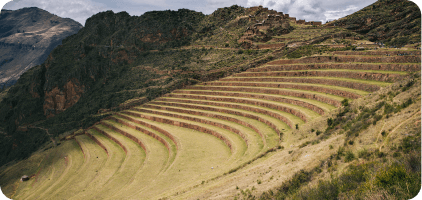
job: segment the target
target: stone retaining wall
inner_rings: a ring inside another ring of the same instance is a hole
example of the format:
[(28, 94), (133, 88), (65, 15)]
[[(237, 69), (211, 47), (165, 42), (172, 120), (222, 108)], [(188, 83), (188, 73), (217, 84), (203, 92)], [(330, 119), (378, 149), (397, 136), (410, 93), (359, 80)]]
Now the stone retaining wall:
[(235, 109), (239, 109), (262, 114), (267, 115), (271, 117), (273, 117), (285, 123), (291, 128), (293, 128), (293, 123), (287, 118), (277, 113), (269, 111), (262, 109), (251, 107), (243, 105), (229, 104), (219, 102), (205, 101), (198, 101), (186, 99), (176, 99), (162, 98), (158, 98), (157, 101), (176, 102), (185, 103), (196, 104), (200, 104), (214, 106), (226, 107)]
[[(320, 84), (337, 86), (366, 91), (369, 92), (374, 92), (380, 89), (380, 86), (368, 84), (354, 82), (350, 82), (339, 80), (324, 79), (302, 78), (289, 78), (279, 77), (273, 78), (269, 77), (251, 78), (234, 78), (228, 77), (230, 78), (224, 78), (219, 80), (222, 81), (243, 82), (284, 82), (305, 83)], [(264, 92), (267, 93), (269, 92)]]
[(301, 112), (297, 110), (282, 106), (277, 105), (275, 104), (257, 101), (246, 99), (235, 98), (223, 97), (203, 96), (192, 95), (178, 94), (172, 93), (167, 95), (170, 97), (179, 98), (188, 98), (206, 100), (216, 101), (229, 102), (237, 103), (248, 104), (265, 107), (272, 109), (274, 109), (292, 114), (298, 117), (304, 121), (305, 122), (307, 122), (307, 118), (306, 115)]
[(388, 54), (393, 55), (401, 54), (416, 55), (421, 55), (421, 51), (384, 51), (378, 50), (376, 51), (336, 51), (332, 52), (333, 54), (342, 55), (384, 55)]
[[(106, 132), (95, 126), (93, 126), (93, 130), (94, 129), (107, 137), (116, 143), (123, 149), (126, 154), (127, 154), (127, 150), (125, 146), (119, 141), (115, 138), (111, 136), (111, 135)], [(102, 124), (101, 122), (100, 124)]]
[[(207, 120), (194, 117), (164, 112), (157, 111), (153, 110), (149, 110), (140, 108), (133, 108), (132, 110), (138, 111), (139, 112), (148, 113), (165, 116), (182, 119), (200, 123), (206, 124), (224, 129), (234, 133), (238, 135), (245, 141), (246, 145), (248, 145), (248, 140), (244, 133), (243, 133), (239, 130), (233, 127), (223, 124), (220, 123)], [(229, 119), (224, 119), (227, 120)]]
[(107, 148), (95, 137), (86, 131), (84, 133), (90, 138), (98, 145), (106, 152), (107, 156), (109, 155), (108, 152)]
[(101, 121), (101, 123), (104, 127), (105, 126), (110, 129), (121, 134), (135, 142), (142, 147), (142, 148), (145, 152), (145, 153), (147, 152), (146, 148), (142, 142), (141, 140), (140, 140), (136, 137), (118, 128), (113, 125), (103, 121)]
[(363, 64), (351, 63), (322, 63), (320, 64), (300, 64), (278, 65), (269, 66), (258, 68), (252, 68), (247, 70), (247, 72), (259, 72), (278, 71), (301, 70), (306, 70), (327, 69), (338, 69), (361, 70), (370, 70), (393, 71), (403, 71), (412, 72), (421, 70), (421, 64), (375, 64), (367, 63)]
[(266, 88), (241, 87), (229, 87), (209, 86), (193, 86), (189, 87), (186, 87), (186, 89), (203, 90), (210, 90), (231, 91), (236, 91), (245, 92), (258, 93), (273, 94), (280, 95), (297, 97), (315, 100), (329, 104), (334, 106), (337, 107), (342, 106), (340, 102), (336, 100), (316, 94), (302, 93), (304, 92), (289, 91), (276, 89)]
[(387, 82), (392, 82), (396, 80), (403, 75), (398, 74), (386, 73), (376, 73), (366, 72), (344, 71), (272, 71), (270, 72), (258, 72), (242, 73), (233, 75), (233, 77), (255, 77), (270, 76), (274, 77), (274, 76), (297, 77), (336, 77), (347, 78), (358, 79), (371, 80)]
[(286, 88), (304, 90), (313, 91), (330, 94), (343, 97), (345, 98), (356, 99), (361, 97), (360, 95), (353, 93), (345, 91), (315, 86), (307, 85), (290, 84), (268, 83), (258, 83), (244, 82), (246, 83), (240, 82), (208, 82), (203, 84), (205, 85), (218, 86), (231, 86), (242, 87), (246, 86), (255, 87), (260, 87), (281, 88)]
[(279, 48), (283, 47), (286, 45), (283, 43), (280, 43), (276, 44), (260, 44), (256, 45), (256, 48), (259, 49), (264, 49)]
[(204, 112), (195, 111), (191, 110), (187, 110), (178, 108), (164, 107), (157, 105), (143, 105), (143, 107), (147, 108), (165, 110), (175, 112), (183, 113), (201, 116), (219, 119), (236, 123), (247, 127), (250, 128), (260, 135), (261, 138), (264, 144), (266, 143), (265, 138), (265, 136), (254, 126), (248, 123), (235, 118), (222, 115), (213, 114)]
[[(125, 119), (138, 124), (152, 129), (158, 132), (159, 132), (167, 137), (171, 140), (172, 140), (175, 145), (177, 150), (179, 149), (179, 143), (177, 142), (176, 141), (175, 137), (167, 131), (158, 127), (144, 122), (127, 116), (123, 115), (120, 113), (114, 113), (118, 116)], [(124, 113), (123, 111), (122, 113)]]
[[(174, 93), (192, 94), (203, 95), (224, 96), (228, 96), (246, 98), (252, 98), (279, 102), (286, 103), (299, 106), (304, 107), (316, 112), (321, 115), (324, 115), (324, 110), (319, 107), (309, 103), (297, 100), (280, 97), (270, 96), (271, 95), (261, 94), (266, 92), (260, 89), (248, 88), (249, 89), (243, 88), (226, 88), (222, 87), (218, 88), (212, 87), (204, 87), (192, 86), (194, 87), (189, 87), (185, 89), (202, 90), (200, 91), (196, 91), (180, 90), (174, 91)], [(230, 89), (227, 91), (238, 91), (243, 92), (247, 90), (246, 92), (258, 93), (262, 93), (260, 94), (236, 93), (221, 92), (211, 91), (202, 91), (203, 90), (219, 90), (220, 88), (223, 89)], [(229, 90), (232, 89), (234, 90)]]
[[(152, 137), (163, 144), (167, 149), (170, 156), (171, 149), (169, 144), (162, 138), (154, 133), (142, 128), (138, 126), (136, 126), (125, 121), (117, 118), (113, 116), (112, 115), (112, 120), (113, 120), (119, 123), (136, 130), (141, 132)], [(120, 117), (123, 115), (117, 115)], [(136, 142), (139, 140), (133, 140)]]
[(217, 132), (207, 128), (187, 123), (175, 121), (173, 120), (162, 118), (154, 116), (150, 116), (138, 113), (127, 111), (123, 111), (123, 113), (134, 116), (162, 123), (164, 123), (172, 125), (190, 129), (209, 134), (214, 136), (223, 141), (230, 149), (233, 154), (233, 149), (232, 145), (228, 139), (224, 136)]
[(339, 62), (356, 62), (379, 63), (421, 63), (421, 57), (419, 56), (382, 56), (378, 57), (374, 56), (312, 56), (314, 57), (309, 57), (298, 59), (290, 59), (278, 60), (267, 63), (269, 65), (289, 64), (304, 63), (318, 63)]
[(83, 153), (84, 158), (85, 160), (85, 154), (83, 149), (80, 143), (76, 138), (76, 136), (74, 139), (80, 148), (82, 153)]

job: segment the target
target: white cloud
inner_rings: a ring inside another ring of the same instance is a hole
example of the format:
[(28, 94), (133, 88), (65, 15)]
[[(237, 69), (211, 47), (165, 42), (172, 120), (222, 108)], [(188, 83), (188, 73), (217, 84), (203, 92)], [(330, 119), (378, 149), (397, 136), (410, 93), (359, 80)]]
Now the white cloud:
[(355, 12), (359, 10), (359, 8), (355, 6), (351, 5), (352, 6), (348, 6), (346, 9), (342, 10), (326, 11), (324, 14), (326, 18), (326, 20), (330, 21), (344, 17)]
[(14, 10), (19, 9), (25, 7), (37, 7), (48, 11), (52, 13), (61, 17), (74, 19), (74, 20), (79, 22), (84, 26), (86, 19), (93, 15), (97, 13), (105, 10), (105, 5), (89, 0), (72, 0), (68, 1), (50, 0), (22, 0), (16, 1), (7, 3), (4, 7), (4, 9), (9, 9)]
[(115, 12), (126, 11), (132, 15), (140, 15), (147, 11), (158, 10), (176, 10), (181, 8), (185, 8), (202, 12), (205, 14), (210, 14), (219, 8), (228, 7), (236, 4), (240, 6), (247, 7), (257, 6), (261, 5), (287, 14), (298, 19), (304, 19), (308, 21), (321, 21), (323, 22), (343, 17), (375, 2), (375, 0), (282, 0), (15, 0), (5, 5), (5, 9), (10, 9), (14, 10), (26, 7), (38, 7), (48, 11), (61, 17), (65, 17), (72, 18), (84, 25), (86, 19), (99, 12), (107, 10), (112, 10)]
[(264, 7), (282, 12), (298, 19), (304, 19), (307, 21), (320, 21), (324, 22), (328, 20), (331, 20), (340, 18), (357, 11), (365, 6), (366, 6), (376, 1), (374, 0), (356, 0), (352, 1), (340, 0), (248, 0), (246, 6), (248, 7), (261, 5)]

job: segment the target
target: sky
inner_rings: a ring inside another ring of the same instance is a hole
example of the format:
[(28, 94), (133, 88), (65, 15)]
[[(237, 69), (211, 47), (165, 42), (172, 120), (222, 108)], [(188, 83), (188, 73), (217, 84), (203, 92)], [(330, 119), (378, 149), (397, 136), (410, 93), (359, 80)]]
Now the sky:
[(157, 10), (177, 10), (181, 8), (185, 8), (201, 12), (205, 14), (210, 14), (219, 8), (237, 5), (245, 7), (249, 7), (261, 5), (280, 12), (286, 13), (298, 19), (304, 19), (307, 21), (320, 21), (325, 22), (340, 18), (353, 13), (375, 2), (377, 0), (14, 0), (6, 3), (1, 9), (15, 10), (26, 7), (37, 7), (48, 11), (61, 17), (74, 19), (85, 26), (86, 19), (99, 12), (111, 10), (115, 13), (125, 11), (132, 15), (138, 16), (148, 11)]
[[(159, 10), (176, 10), (184, 8), (201, 12), (205, 14), (210, 14), (218, 8), (228, 7), (235, 4), (244, 7), (249, 7), (261, 5), (277, 11), (282, 12), (298, 19), (304, 19), (307, 21), (322, 21), (323, 23), (349, 15), (375, 2), (377, 0), (16, 0), (10, 1), (5, 5), (3, 9), (15, 10), (26, 7), (37, 7), (48, 11), (61, 17), (74, 19), (84, 25), (87, 18), (99, 12), (111, 10), (115, 13), (125, 11), (132, 15), (139, 16), (148, 11)], [(0, 0), (0, 2), (9, 0)]]

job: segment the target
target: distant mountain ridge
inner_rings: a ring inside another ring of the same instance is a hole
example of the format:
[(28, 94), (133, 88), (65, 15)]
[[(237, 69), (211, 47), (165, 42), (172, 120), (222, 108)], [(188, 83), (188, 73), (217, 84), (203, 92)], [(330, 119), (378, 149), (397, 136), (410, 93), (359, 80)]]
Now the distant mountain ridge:
[(56, 47), (61, 44), (62, 40), (68, 36), (75, 34), (83, 27), (80, 23), (68, 18), (62, 18), (41, 9), (34, 7), (29, 8), (24, 8), (17, 10), (2, 10), (0, 16), (0, 88), (4, 85), (8, 86), (13, 85), (22, 74), (29, 69), (44, 62), (52, 50)]
[(395, 46), (402, 46), (406, 44), (420, 43), (421, 25), (421, 12), (418, 6), (413, 2), (406, 0), (380, 0), (352, 14), (337, 20), (331, 22), (326, 25), (332, 25), (340, 26), (358, 33), (364, 35), (368, 36), (369, 40), (374, 41), (382, 42), (388, 45)]

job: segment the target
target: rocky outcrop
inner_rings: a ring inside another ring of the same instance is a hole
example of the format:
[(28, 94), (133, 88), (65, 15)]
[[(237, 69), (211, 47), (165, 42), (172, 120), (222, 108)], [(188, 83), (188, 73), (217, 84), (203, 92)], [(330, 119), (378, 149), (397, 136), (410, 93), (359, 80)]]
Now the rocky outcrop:
[(48, 118), (53, 116), (62, 112), (76, 103), (84, 92), (84, 86), (80, 84), (78, 80), (72, 79), (67, 82), (61, 90), (57, 86), (50, 91), (46, 91), (45, 93), (43, 109), (44, 111), (44, 115)]
[(15, 84), (20, 75), (29, 69), (44, 62), (52, 50), (56, 47), (61, 44), (63, 39), (78, 32), (83, 26), (79, 23), (71, 19), (65, 18), (61, 18), (48, 12), (38, 8), (33, 7), (31, 8), (25, 8), (13, 11), (11, 10), (2, 10), (0, 17), (0, 87), (3, 85), (9, 86)]

